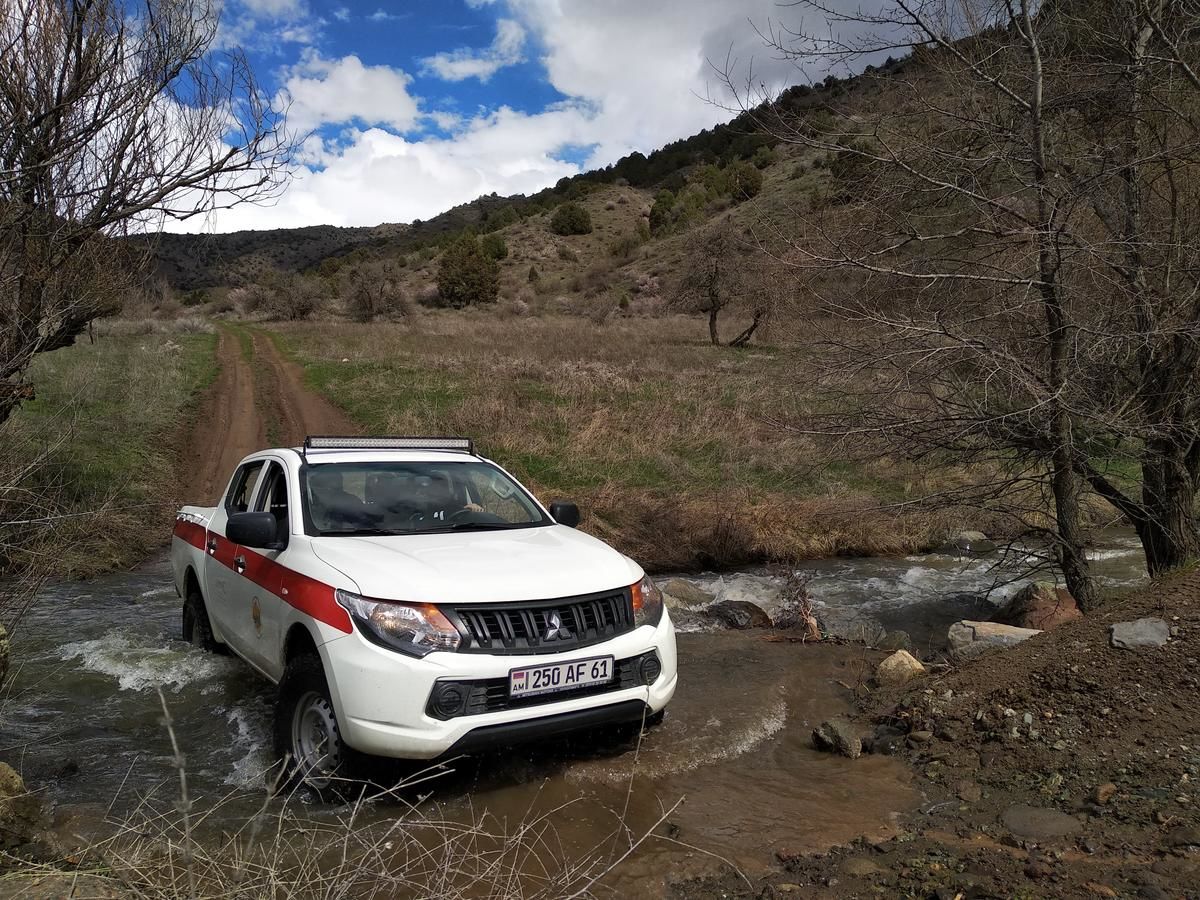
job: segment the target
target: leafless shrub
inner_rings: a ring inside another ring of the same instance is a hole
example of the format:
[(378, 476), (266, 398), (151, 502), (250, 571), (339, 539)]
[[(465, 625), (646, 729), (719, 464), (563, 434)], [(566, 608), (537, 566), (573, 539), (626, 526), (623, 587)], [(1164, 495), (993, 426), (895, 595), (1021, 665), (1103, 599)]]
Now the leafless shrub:
[[(619, 867), (680, 805), (676, 800), (646, 831), (635, 830), (626, 823), (624, 811), (613, 810), (613, 827), (591, 847), (564, 855), (555, 825), (573, 815), (574, 800), (514, 823), (482, 812), (464, 821), (452, 821), (421, 800), (419, 790), (452, 770), (445, 764), (426, 770), (389, 789), (347, 784), (348, 794), (356, 797), (336, 821), (309, 816), (299, 795), (266, 796), (257, 813), (220, 839), (199, 828), (236, 798), (234, 794), (202, 806), (188, 790), (186, 761), (165, 702), (163, 723), (172, 745), (172, 764), (178, 775), (178, 801), (158, 809), (149, 797), (119, 827), (116, 834), (92, 846), (81, 856), (104, 864), (111, 882), (145, 900), (216, 897), (250, 900), (266, 897), (323, 900), (333, 897), (531, 898), (587, 898), (598, 881)], [(391, 805), (399, 812), (388, 821), (364, 821), (369, 807)], [(636, 750), (628, 788), (633, 791), (637, 757)]]
[(798, 571), (792, 566), (786, 566), (782, 572), (782, 582), (780, 598), (780, 610), (774, 621), (775, 627), (801, 630), (805, 641), (819, 641), (822, 637), (815, 613), (813, 601), (808, 589), (815, 573)]

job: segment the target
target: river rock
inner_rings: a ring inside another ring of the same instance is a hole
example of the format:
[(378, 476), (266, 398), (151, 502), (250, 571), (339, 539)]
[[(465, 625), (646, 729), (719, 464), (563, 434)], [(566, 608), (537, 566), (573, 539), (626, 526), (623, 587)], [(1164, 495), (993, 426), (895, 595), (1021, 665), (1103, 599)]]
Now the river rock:
[(1038, 582), (1026, 586), (1016, 593), (993, 617), (993, 621), (1027, 629), (1050, 630), (1065, 622), (1083, 617), (1074, 598), (1066, 589), (1047, 582)]
[[(690, 582), (683, 579), (675, 578), (660, 586), (664, 594), (682, 604), (690, 606), (706, 606), (715, 600), (715, 596)], [(668, 600), (668, 605), (674, 608), (676, 604), (672, 604)]]
[(885, 687), (897, 687), (925, 674), (925, 667), (915, 658), (905, 650), (898, 650), (880, 662), (875, 673), (876, 682)]
[(950, 549), (963, 553), (985, 554), (992, 553), (997, 549), (997, 545), (982, 532), (970, 530), (965, 530), (960, 532), (953, 538)]
[(713, 586), (717, 601), (732, 601), (751, 604), (761, 609), (773, 623), (784, 614), (783, 594), (781, 582), (776, 578), (746, 574), (734, 574), (728, 576), (724, 576)]
[(881, 724), (877, 726), (873, 734), (863, 739), (862, 743), (864, 752), (881, 755), (895, 755), (905, 747), (906, 733), (893, 727)]
[(753, 603), (735, 600), (719, 600), (704, 610), (704, 614), (709, 618), (718, 622), (726, 627), (738, 630), (752, 628), (769, 628), (772, 624), (770, 617), (761, 609)]
[(844, 719), (837, 718), (822, 722), (812, 733), (814, 747), (821, 751), (838, 753), (851, 759), (857, 759), (862, 753), (862, 738), (851, 723)]
[(968, 621), (964, 620), (951, 625), (948, 634), (948, 645), (953, 656), (959, 660), (972, 658), (982, 653), (1010, 647), (1040, 633), (1041, 630), (1022, 628), (991, 622)]
[(1057, 810), (1021, 805), (1014, 805), (1006, 810), (1000, 819), (1008, 830), (1017, 837), (1032, 840), (1062, 837), (1075, 833), (1080, 829), (1080, 822), (1075, 818)]
[(5, 849), (11, 849), (34, 842), (44, 834), (46, 825), (40, 804), (35, 796), (29, 792), (20, 775), (6, 763), (0, 763), (0, 845)]
[(1150, 617), (1127, 622), (1114, 623), (1110, 626), (1111, 642), (1113, 647), (1122, 649), (1133, 650), (1163, 647), (1170, 638), (1170, 625), (1163, 619)]

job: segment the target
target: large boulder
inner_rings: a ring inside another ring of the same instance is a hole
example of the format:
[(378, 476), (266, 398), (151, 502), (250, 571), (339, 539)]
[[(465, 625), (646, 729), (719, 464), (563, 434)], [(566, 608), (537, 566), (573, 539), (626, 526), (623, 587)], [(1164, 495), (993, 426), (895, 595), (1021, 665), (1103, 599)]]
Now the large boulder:
[(704, 615), (710, 619), (728, 628), (740, 630), (751, 628), (769, 628), (773, 625), (770, 617), (761, 609), (754, 604), (746, 601), (732, 600), (720, 600), (707, 607), (704, 611)]
[[(668, 605), (674, 608), (679, 604), (687, 606), (707, 606), (715, 599), (714, 595), (683, 579), (674, 578), (659, 586), (668, 598)], [(670, 603), (671, 599), (678, 603)]]
[(885, 687), (894, 687), (903, 685), (925, 674), (925, 668), (919, 661), (906, 651), (901, 649), (882, 660), (876, 669), (875, 678), (878, 683)]
[(992, 650), (1008, 648), (1042, 632), (1037, 629), (1020, 628), (993, 622), (961, 621), (950, 626), (948, 634), (948, 645), (952, 655), (959, 660), (967, 659)]
[(1073, 596), (1064, 588), (1045, 582), (1038, 582), (1027, 585), (1015, 594), (993, 617), (993, 621), (1026, 629), (1050, 630), (1065, 622), (1081, 618), (1082, 614)]
[(812, 734), (814, 747), (818, 750), (837, 753), (852, 759), (858, 758), (862, 754), (863, 746), (861, 735), (846, 719), (837, 718), (824, 721)]
[(41, 805), (37, 797), (30, 793), (20, 775), (6, 763), (0, 763), (0, 847), (9, 850), (38, 841), (46, 832), (46, 823)]
[(775, 622), (785, 611), (785, 600), (780, 580), (776, 578), (739, 573), (721, 577), (713, 587), (716, 592), (717, 601), (729, 601), (752, 604), (764, 612), (771, 622)]
[(1170, 638), (1170, 625), (1163, 619), (1150, 617), (1127, 622), (1114, 623), (1110, 627), (1111, 643), (1114, 648), (1133, 650), (1158, 648), (1164, 646)]

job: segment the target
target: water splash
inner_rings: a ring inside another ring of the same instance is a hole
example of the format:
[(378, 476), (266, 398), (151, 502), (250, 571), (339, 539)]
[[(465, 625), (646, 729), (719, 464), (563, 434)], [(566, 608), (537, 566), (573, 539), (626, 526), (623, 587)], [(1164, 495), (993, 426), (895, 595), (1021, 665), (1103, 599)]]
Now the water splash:
[(187, 685), (210, 680), (231, 670), (232, 662), (188, 646), (175, 644), (164, 646), (160, 636), (126, 634), (112, 629), (99, 638), (69, 643), (59, 648), (60, 660), (79, 662), (85, 670), (113, 677), (122, 691), (148, 691), (160, 687), (177, 693)]

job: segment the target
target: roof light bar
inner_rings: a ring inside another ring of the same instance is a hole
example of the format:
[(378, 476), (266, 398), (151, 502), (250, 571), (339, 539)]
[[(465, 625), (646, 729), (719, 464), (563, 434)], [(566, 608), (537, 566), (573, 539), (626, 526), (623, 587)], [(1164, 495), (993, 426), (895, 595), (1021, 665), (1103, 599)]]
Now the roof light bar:
[(398, 437), (321, 436), (320, 436), (307, 436), (304, 442), (304, 450), (372, 449), (409, 450), (437, 450), (458, 451), (474, 454), (473, 443), (469, 438), (424, 436)]

